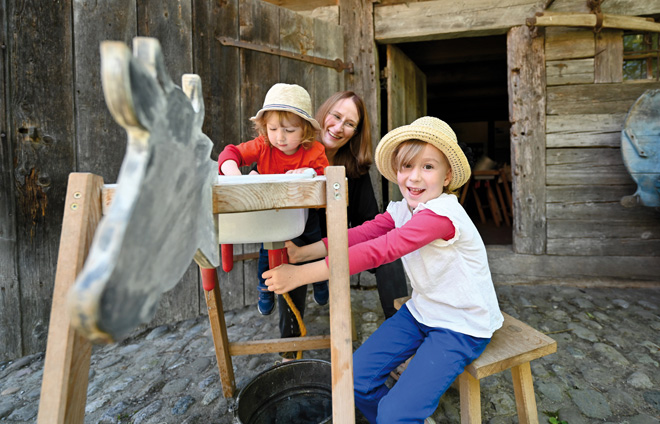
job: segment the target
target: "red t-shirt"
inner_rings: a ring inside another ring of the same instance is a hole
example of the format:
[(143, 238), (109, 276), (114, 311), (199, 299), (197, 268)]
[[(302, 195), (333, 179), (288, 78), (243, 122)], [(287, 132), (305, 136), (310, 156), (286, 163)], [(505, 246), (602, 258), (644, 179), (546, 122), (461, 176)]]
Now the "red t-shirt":
[(223, 150), (218, 159), (219, 172), (222, 176), (221, 165), (228, 160), (234, 160), (240, 166), (250, 165), (255, 162), (257, 163), (257, 171), (261, 174), (283, 174), (288, 171), (303, 168), (312, 168), (316, 171), (317, 175), (324, 175), (324, 168), (330, 165), (325, 154), (325, 147), (319, 142), (314, 140), (307, 150), (301, 146), (293, 155), (286, 155), (278, 149), (271, 146), (264, 136), (260, 136), (255, 139), (236, 145), (227, 145)]

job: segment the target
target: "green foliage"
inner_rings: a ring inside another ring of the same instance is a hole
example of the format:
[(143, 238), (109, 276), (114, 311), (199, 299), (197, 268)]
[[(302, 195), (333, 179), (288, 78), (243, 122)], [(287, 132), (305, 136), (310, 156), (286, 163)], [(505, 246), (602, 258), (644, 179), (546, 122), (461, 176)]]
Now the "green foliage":
[(626, 34), (623, 38), (624, 49), (623, 80), (638, 80), (658, 78), (658, 56), (648, 54), (658, 50), (658, 34), (647, 33), (647, 34), (637, 33), (639, 34)]

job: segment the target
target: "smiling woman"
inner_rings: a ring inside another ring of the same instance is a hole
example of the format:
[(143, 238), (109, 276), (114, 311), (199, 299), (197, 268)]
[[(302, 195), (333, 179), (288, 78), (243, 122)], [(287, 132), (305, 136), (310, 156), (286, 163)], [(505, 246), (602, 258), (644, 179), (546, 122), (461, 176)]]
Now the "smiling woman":
[[(348, 182), (349, 197), (347, 214), (349, 227), (354, 227), (372, 219), (380, 212), (378, 206), (369, 174), (370, 167), (373, 162), (372, 143), (370, 130), (371, 126), (365, 103), (357, 94), (351, 91), (342, 91), (330, 96), (317, 110), (316, 119), (321, 126), (319, 139), (325, 147), (325, 152), (331, 166), (345, 166)], [(396, 311), (393, 304), (394, 300), (408, 291), (404, 272), (400, 259), (370, 271), (375, 273), (379, 295), (385, 318), (392, 316)], [(324, 213), (320, 213), (321, 229), (325, 235), (326, 226)]]

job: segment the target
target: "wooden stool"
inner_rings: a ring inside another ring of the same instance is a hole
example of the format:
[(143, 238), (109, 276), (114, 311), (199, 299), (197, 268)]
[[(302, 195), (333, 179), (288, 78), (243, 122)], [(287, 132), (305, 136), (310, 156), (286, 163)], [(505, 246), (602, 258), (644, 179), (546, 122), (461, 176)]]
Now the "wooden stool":
[[(486, 223), (486, 216), (483, 208), (488, 208), (493, 218), (495, 224), (498, 228), (504, 218), (507, 226), (511, 224), (505, 210), (500, 210), (500, 203), (504, 208), (503, 197), (498, 182), (500, 175), (500, 171), (496, 170), (486, 170), (484, 171), (473, 171), (468, 183), (464, 185), (460, 197), (460, 203), (464, 204), (469, 188), (474, 198), (481, 222)], [(484, 205), (481, 200), (479, 193), (483, 189), (485, 191), (488, 204)], [(497, 192), (497, 198), (493, 190), (493, 186)], [(498, 205), (498, 197), (500, 202)]]
[[(504, 322), (501, 328), (495, 332), (490, 342), (481, 356), (471, 363), (458, 378), (460, 397), (461, 423), (477, 424), (481, 422), (480, 387), (479, 381), (483, 378), (511, 368), (519, 421), (521, 424), (530, 423), (538, 423), (538, 415), (535, 398), (530, 362), (535, 359), (554, 353), (557, 349), (556, 341), (531, 327), (503, 312)], [(394, 300), (395, 309), (399, 309), (410, 297), (405, 297)]]

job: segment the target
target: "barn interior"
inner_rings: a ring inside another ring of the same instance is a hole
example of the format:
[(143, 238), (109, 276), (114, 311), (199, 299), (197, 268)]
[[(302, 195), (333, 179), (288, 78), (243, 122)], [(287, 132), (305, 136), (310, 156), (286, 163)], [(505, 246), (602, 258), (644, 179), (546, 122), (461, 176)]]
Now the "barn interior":
[[(510, 131), (508, 104), (506, 35), (402, 43), (396, 45), (413, 61), (426, 76), (427, 90), (427, 114), (444, 120), (455, 130), (459, 141), (466, 143), (473, 152), (473, 177), (463, 192), (459, 193), (462, 203), (477, 226), (486, 244), (512, 244), (511, 220), (512, 216), (511, 203), (507, 194), (505, 184), (510, 187), (510, 179), (502, 176), (510, 175)], [(380, 46), (380, 64), (386, 63), (385, 46)], [(381, 97), (385, 103), (388, 95), (384, 90)], [(387, 125), (385, 116), (382, 121)]]

